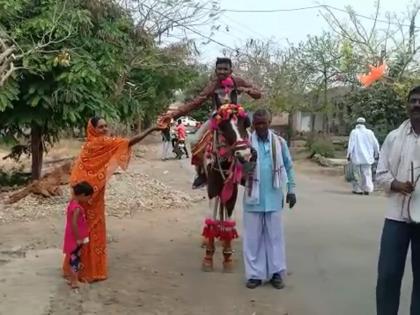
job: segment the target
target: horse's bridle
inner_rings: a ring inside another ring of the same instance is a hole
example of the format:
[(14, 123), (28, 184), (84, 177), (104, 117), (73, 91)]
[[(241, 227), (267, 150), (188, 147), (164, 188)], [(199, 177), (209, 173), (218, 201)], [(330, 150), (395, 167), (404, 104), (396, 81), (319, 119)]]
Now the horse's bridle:
[[(245, 117), (246, 115), (245, 111), (242, 106), (234, 104), (228, 104), (223, 106), (214, 114), (213, 118), (216, 124), (212, 126), (213, 130), (213, 148), (211, 152), (215, 159), (217, 164), (218, 170), (222, 176), (224, 180), (226, 179), (225, 174), (231, 170), (222, 170), (221, 163), (222, 161), (226, 161), (231, 162), (231, 169), (237, 162), (243, 162), (236, 152), (250, 148), (250, 143), (248, 139), (243, 139), (236, 141), (230, 145), (225, 141), (222, 146), (219, 141), (219, 136), (221, 135), (217, 126), (220, 122), (228, 119), (232, 119), (240, 117)], [(213, 162), (213, 167), (215, 170), (215, 166)], [(220, 152), (223, 151), (223, 154)]]
[[(215, 167), (214, 162), (212, 166), (213, 169), (218, 170), (222, 176), (223, 180), (226, 180), (226, 174), (232, 169), (236, 162), (242, 162), (241, 157), (234, 154), (238, 151), (247, 149), (251, 147), (248, 139), (242, 140), (237, 141), (231, 145), (227, 144), (228, 143), (221, 145), (219, 142), (219, 134), (216, 129), (213, 134), (213, 150), (212, 154), (215, 158), (215, 163), (217, 163), (217, 169)], [(221, 165), (221, 161), (227, 161), (232, 163), (229, 169), (223, 169)], [(226, 153), (222, 155), (220, 152), (220, 148), (225, 148)]]

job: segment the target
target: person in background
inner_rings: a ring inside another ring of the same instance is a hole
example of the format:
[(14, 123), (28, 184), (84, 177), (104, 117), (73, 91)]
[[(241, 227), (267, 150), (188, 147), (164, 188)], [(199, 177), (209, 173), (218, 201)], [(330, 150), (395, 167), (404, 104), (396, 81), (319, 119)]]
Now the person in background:
[(186, 128), (183, 124), (181, 119), (178, 119), (177, 124), (176, 130), (177, 138), (178, 146), (179, 144), (182, 148), (183, 146), (184, 154), (185, 152), (187, 158), (189, 158), (189, 154), (186, 145), (186, 139), (187, 135), (186, 132)]
[(164, 161), (168, 159), (168, 155), (171, 143), (171, 137), (170, 130), (170, 126), (169, 126), (163, 130), (162, 130), (161, 134), (162, 132), (162, 155), (161, 159)]
[(413, 277), (413, 282), (411, 300), (411, 315), (420, 315), (420, 224), (411, 221), (411, 211), (419, 211), (419, 204), (413, 203), (410, 196), (416, 189), (416, 181), (420, 175), (418, 170), (420, 157), (420, 85), (412, 89), (408, 95), (408, 107), (409, 118), (397, 129), (388, 134), (383, 144), (377, 168), (377, 180), (383, 187), (389, 199), (389, 205), (382, 233), (378, 266), (378, 273), (376, 293), (377, 315), (398, 315), (402, 281), (406, 264), (408, 249), (411, 244), (411, 261)]
[(374, 190), (374, 186), (372, 178), (372, 166), (377, 158), (379, 157), (379, 144), (372, 130), (367, 129), (365, 125), (366, 123), (365, 118), (359, 117), (357, 121), (356, 127), (351, 131), (349, 139), (347, 154), (347, 158), (353, 165), (355, 179), (353, 182), (353, 194), (364, 195), (362, 194), (368, 195)]
[[(251, 145), (257, 156), (254, 170), (246, 177), (243, 207), (244, 236), (243, 249), (247, 288), (253, 289), (261, 285), (264, 280), (269, 280), (274, 288), (281, 289), (285, 286), (283, 276), (286, 270), (285, 243), (282, 218), (285, 201), (291, 209), (296, 205), (295, 184), (295, 177), (292, 160), (285, 140), (269, 129), (271, 122), (271, 115), (267, 110), (259, 109), (253, 114), (253, 123), (254, 131), (251, 136)], [(288, 191), (285, 199), (283, 190), (286, 185)]]

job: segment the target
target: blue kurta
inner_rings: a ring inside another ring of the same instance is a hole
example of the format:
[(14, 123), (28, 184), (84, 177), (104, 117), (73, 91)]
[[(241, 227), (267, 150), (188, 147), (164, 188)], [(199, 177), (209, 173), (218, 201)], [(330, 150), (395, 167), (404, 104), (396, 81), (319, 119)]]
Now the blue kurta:
[[(260, 186), (259, 191), (260, 195), (259, 197), (260, 203), (256, 205), (250, 205), (244, 202), (244, 211), (251, 212), (273, 212), (283, 209), (284, 199), (284, 195), (281, 187), (279, 188), (273, 188), (273, 167), (272, 154), (269, 140), (258, 139), (258, 149), (257, 147), (260, 172)], [(284, 139), (280, 139), (282, 155), (285, 169), (288, 177), (288, 181), (287, 185), (289, 193), (294, 193), (295, 185), (295, 174), (293, 168), (293, 164), (288, 147)]]

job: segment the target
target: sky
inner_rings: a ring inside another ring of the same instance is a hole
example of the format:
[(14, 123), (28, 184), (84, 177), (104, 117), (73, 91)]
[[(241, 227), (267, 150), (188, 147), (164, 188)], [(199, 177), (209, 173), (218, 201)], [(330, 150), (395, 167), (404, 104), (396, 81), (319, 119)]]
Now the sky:
[[(265, 40), (271, 39), (281, 46), (285, 46), (288, 40), (294, 43), (304, 40), (308, 34), (313, 35), (321, 34), (323, 30), (328, 30), (329, 26), (319, 13), (319, 8), (301, 11), (268, 13), (246, 13), (224, 12), (219, 18), (218, 22), (222, 27), (211, 38), (227, 46), (235, 48), (245, 43), (247, 39), (251, 38)], [(369, 16), (374, 16), (376, 0), (323, 0), (319, 1), (309, 0), (220, 0), (222, 9), (251, 10), (290, 9), (312, 6), (321, 4), (328, 5), (343, 9), (350, 4), (357, 13)], [(401, 16), (407, 12), (408, 7), (420, 2), (413, 0), (380, 0), (381, 9), (380, 15), (384, 20), (386, 12), (396, 13)], [(223, 47), (215, 43), (211, 43), (201, 47), (201, 53), (199, 61), (212, 64), (216, 57), (223, 55)], [(210, 35), (210, 30), (208, 26), (200, 26), (195, 29), (205, 35)], [(196, 39), (197, 44), (206, 40), (191, 32), (190, 37)], [(341, 19), (346, 19), (347, 15), (343, 13), (337, 12), (337, 16)], [(366, 26), (372, 25), (372, 21), (362, 19)], [(229, 30), (225, 30), (227, 25)]]

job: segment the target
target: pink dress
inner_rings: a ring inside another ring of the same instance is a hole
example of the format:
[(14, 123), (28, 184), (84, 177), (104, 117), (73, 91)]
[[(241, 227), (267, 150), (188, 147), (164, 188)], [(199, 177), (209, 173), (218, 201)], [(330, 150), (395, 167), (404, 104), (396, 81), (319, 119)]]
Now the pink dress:
[(66, 254), (71, 254), (77, 247), (77, 240), (73, 234), (72, 225), (72, 220), (74, 212), (79, 207), (80, 212), (77, 223), (80, 238), (83, 240), (83, 243), (87, 243), (89, 240), (89, 230), (84, 210), (76, 200), (71, 200), (67, 208), (66, 222), (64, 239), (63, 252)]

